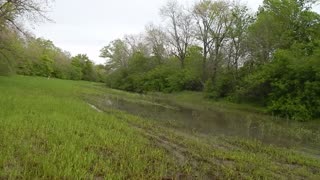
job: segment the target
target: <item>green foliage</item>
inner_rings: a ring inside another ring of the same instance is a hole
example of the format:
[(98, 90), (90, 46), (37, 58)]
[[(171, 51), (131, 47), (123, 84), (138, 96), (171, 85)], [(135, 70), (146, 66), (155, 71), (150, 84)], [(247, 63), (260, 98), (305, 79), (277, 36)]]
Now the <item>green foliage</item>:
[(68, 64), (60, 65), (56, 63), (53, 64), (53, 69), (52, 76), (60, 79), (71, 79), (70, 70), (71, 72), (71, 67), (69, 63)]
[(96, 64), (94, 72), (95, 71), (96, 73), (97, 81), (102, 82), (106, 82), (106, 69), (104, 65), (97, 65)]
[(0, 76), (10, 75), (12, 73), (12, 69), (10, 64), (6, 61), (2, 59), (0, 59)]
[(0, 28), (0, 74), (3, 75), (7, 75), (14, 74), (15, 72), (15, 67), (17, 64), (16, 59), (22, 58), (20, 56), (22, 48), (21, 40), (20, 39), (16, 33), (12, 32), (8, 29), (1, 27)]
[(97, 75), (95, 71), (93, 63), (89, 60), (86, 60), (84, 66), (82, 70), (83, 76), (83, 80), (90, 81), (97, 81)]
[[(296, 57), (292, 55), (296, 52), (288, 51), (278, 51), (275, 55), (274, 61), (270, 65), (272, 70), (269, 74), (273, 81), (271, 83), (272, 91), (269, 98), (270, 103), (269, 106), (269, 110), (278, 115), (290, 117), (290, 118), (300, 120), (307, 120), (319, 117), (320, 113), (320, 102), (319, 98), (320, 90), (320, 64), (319, 60), (320, 56), (320, 51), (310, 57)], [(305, 63), (301, 63), (302, 60)]]
[[(98, 75), (97, 70), (95, 66), (91, 60), (89, 59), (87, 55), (83, 54), (78, 54), (78, 55), (74, 57), (71, 59), (70, 78), (74, 80), (78, 80), (95, 81), (101, 81)], [(100, 73), (105, 73), (102, 71), (100, 71)]]
[(187, 69), (180, 69), (179, 67), (171, 66), (167, 64), (160, 65), (154, 68), (152, 68), (154, 64), (152, 60), (157, 60), (152, 58), (139, 57), (138, 59), (132, 60), (128, 62), (130, 62), (128, 68), (122, 68), (117, 70), (109, 75), (107, 79), (107, 84), (109, 87), (116, 88), (129, 91), (140, 92), (150, 91), (167, 92), (175, 92), (185, 90), (199, 90), (199, 87), (201, 87), (201, 83), (199, 82), (199, 78), (193, 74), (193, 72)]
[(83, 75), (82, 72), (82, 66), (80, 62), (80, 58), (77, 58), (77, 56), (75, 57), (73, 57), (71, 61), (71, 65), (70, 76), (72, 80), (81, 80)]
[(164, 65), (165, 66), (160, 66), (152, 70), (146, 74), (146, 76), (144, 80), (145, 82), (145, 86), (146, 90), (151, 91), (167, 92), (180, 91), (184, 89), (185, 79), (186, 78), (184, 75), (185, 71), (181, 70), (178, 67), (177, 69), (173, 67), (168, 67)]
[(108, 58), (108, 60), (107, 64), (112, 68), (116, 68), (127, 67), (128, 60), (129, 56), (128, 51), (129, 53), (128, 45), (123, 41), (119, 39), (112, 41), (109, 45), (104, 47), (101, 51), (101, 57)]
[(214, 88), (213, 83), (211, 79), (210, 79), (206, 81), (204, 86), (204, 90), (205, 96), (206, 98), (215, 99), (217, 97), (216, 94), (212, 93), (214, 92)]
[(319, 73), (320, 75), (319, 51), (310, 57), (299, 56), (299, 49), (295, 49), (291, 50), (278, 50), (275, 54), (272, 62), (264, 66), (253, 74), (246, 77), (245, 82), (238, 90), (241, 95), (242, 92), (242, 97), (247, 100), (262, 103), (267, 105), (270, 112), (277, 115), (298, 120), (307, 120), (319, 117), (319, 111), (320, 103), (319, 99), (320, 89)]
[(236, 85), (237, 82), (236, 82), (234, 74), (232, 71), (233, 70), (223, 69), (214, 80), (211, 79), (207, 80), (206, 84), (205, 85), (205, 95), (206, 97), (214, 99), (225, 98), (229, 96), (234, 92)]
[(175, 71), (173, 68), (163, 65), (164, 66), (159, 66), (155, 68), (147, 73), (144, 79), (145, 83), (144, 84), (146, 90), (149, 91), (168, 92), (169, 87), (169, 83), (167, 77)]
[(177, 71), (173, 74), (166, 79), (168, 79), (169, 87), (170, 87), (169, 90), (170, 92), (188, 90), (199, 90), (199, 85), (201, 88), (201, 83), (199, 82), (199, 78), (193, 74), (190, 70), (184, 69), (183, 70)]
[(16, 69), (16, 73), (22, 75), (26, 75), (30, 76), (33, 75), (33, 64), (30, 60), (26, 59), (21, 59), (23, 60), (19, 60), (17, 63)]
[(50, 77), (53, 71), (53, 60), (47, 55), (42, 55), (44, 56), (40, 57), (40, 61), (34, 63), (33, 68), (33, 70), (36, 76), (39, 76)]
[(310, 10), (309, 4), (304, 1), (296, 1), (266, 0), (260, 9), (256, 20), (249, 29), (249, 47), (253, 58), (245, 64), (240, 70), (243, 73), (235, 91), (232, 96), (237, 100), (251, 102), (267, 107), (270, 113), (279, 116), (303, 121), (319, 117), (319, 87), (319, 79), (317, 74), (319, 73), (319, 51), (320, 29), (320, 15)]
[(23, 75), (51, 77), (63, 79), (83, 80), (92, 81), (102, 81), (106, 73), (101, 66), (99, 69), (99, 76), (98, 73), (98, 69), (86, 55), (81, 55), (71, 58), (69, 53), (62, 50), (54, 45), (52, 41), (40, 38), (29, 37), (21, 38), (16, 32), (0, 30), (0, 73), (3, 75), (11, 74), (15, 73)]

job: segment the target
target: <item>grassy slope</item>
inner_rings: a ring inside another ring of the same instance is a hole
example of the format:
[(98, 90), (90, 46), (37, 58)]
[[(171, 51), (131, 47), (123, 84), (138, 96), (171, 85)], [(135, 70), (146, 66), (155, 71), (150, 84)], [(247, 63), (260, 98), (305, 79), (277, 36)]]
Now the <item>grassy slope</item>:
[(129, 177), (142, 178), (160, 177), (166, 174), (167, 164), (170, 164), (170, 159), (163, 150), (150, 147), (149, 141), (139, 134), (126, 123), (119, 120), (114, 116), (96, 112), (78, 97), (81, 93), (95, 93), (95, 91), (81, 86), (90, 84), (86, 82), (76, 82), (39, 78), (19, 77), (9, 78), (0, 76), (0, 146), (1, 150), (0, 157), (0, 178), (29, 178), (34, 177), (57, 178), (65, 177), (90, 178), (108, 175), (109, 178), (121, 179)]
[(223, 137), (205, 137), (195, 134), (186, 134), (162, 127), (160, 124), (106, 108), (99, 100), (93, 101), (105, 113), (98, 113), (85, 102), (82, 97), (98, 97), (104, 93), (111, 93), (134, 99), (140, 95), (102, 88), (99, 84), (84, 82), (65, 81), (52, 79), (24, 77), (0, 77), (0, 178), (29, 178), (33, 177), (48, 178), (99, 178), (106, 177), (110, 179), (159, 179), (165, 177), (189, 176), (195, 178), (241, 178), (245, 179), (266, 177), (274, 179), (288, 178), (320, 178), (320, 160), (296, 153), (292, 150), (263, 145), (256, 141)]

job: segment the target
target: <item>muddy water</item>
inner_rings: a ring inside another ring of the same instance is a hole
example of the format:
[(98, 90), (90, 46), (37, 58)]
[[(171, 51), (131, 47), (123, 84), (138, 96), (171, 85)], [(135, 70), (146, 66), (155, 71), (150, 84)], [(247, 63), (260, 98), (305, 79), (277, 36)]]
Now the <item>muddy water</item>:
[[(113, 98), (109, 97), (104, 100), (104, 104), (109, 107), (127, 112), (136, 115), (150, 119), (160, 121), (166, 125), (186, 131), (194, 132), (211, 135), (222, 135), (242, 137), (260, 140), (265, 143), (269, 143), (289, 147), (296, 146), (305, 147), (309, 147), (313, 149), (320, 149), (318, 146), (319, 129), (301, 129), (302, 124), (296, 123), (289, 123), (289, 121), (283, 120), (273, 120), (269, 117), (253, 113), (233, 112), (212, 109), (208, 110), (193, 109), (170, 103), (164, 106), (162, 101), (161, 105), (153, 103), (138, 103), (119, 98)], [(313, 127), (320, 127), (319, 126), (311, 126)]]

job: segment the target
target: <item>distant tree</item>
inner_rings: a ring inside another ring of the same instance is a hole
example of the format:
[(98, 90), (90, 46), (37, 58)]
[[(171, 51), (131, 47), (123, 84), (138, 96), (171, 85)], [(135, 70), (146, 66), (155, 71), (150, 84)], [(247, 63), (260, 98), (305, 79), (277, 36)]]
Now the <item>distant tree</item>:
[(228, 69), (233, 71), (234, 76), (235, 80), (238, 76), (238, 70), (243, 64), (247, 59), (248, 53), (247, 43), (248, 35), (248, 30), (249, 26), (253, 23), (253, 16), (248, 12), (249, 10), (246, 6), (239, 4), (233, 4), (232, 7), (231, 14), (232, 12), (230, 31), (229, 29), (227, 48), (227, 55), (228, 59), (227, 64)]
[(138, 52), (144, 55), (149, 57), (150, 56), (152, 51), (150, 47), (151, 46), (148, 46), (146, 41), (145, 40), (144, 36), (141, 32), (140, 34), (134, 35), (126, 35), (124, 39), (124, 41), (128, 46), (131, 55), (132, 54)]
[(182, 6), (175, 0), (171, 0), (163, 7), (161, 8), (160, 12), (161, 16), (167, 20), (168, 24), (166, 28), (167, 29), (168, 37), (168, 41), (170, 44), (171, 50), (170, 54), (171, 53), (179, 59), (182, 68), (186, 67), (185, 66), (185, 61), (187, 54), (187, 50), (191, 43), (193, 38), (192, 33), (193, 19), (190, 13), (185, 10), (183, 6)]
[(71, 55), (69, 52), (61, 50), (60, 48), (56, 48), (55, 51), (54, 56), (53, 71), (52, 75), (57, 78), (64, 79), (71, 79), (71, 77), (70, 75), (72, 70), (71, 61)]
[(45, 54), (43, 54), (42, 57), (41, 56), (39, 63), (38, 61), (34, 69), (37, 72), (35, 72), (37, 76), (40, 76), (51, 77), (51, 75), (53, 71), (53, 60), (49, 55)]
[(83, 80), (90, 81), (97, 81), (97, 75), (94, 67), (94, 63), (92, 61), (88, 60), (86, 60), (84, 66), (83, 71), (82, 69), (83, 75)]
[(106, 78), (107, 74), (106, 67), (103, 65), (100, 64), (95, 66), (95, 71), (97, 74), (97, 81), (102, 82), (106, 82)]
[(203, 68), (203, 72), (202, 79), (205, 80), (209, 77), (214, 81), (219, 68), (224, 59), (225, 54), (225, 50), (228, 40), (233, 20), (232, 17), (233, 14), (232, 9), (232, 5), (227, 1), (219, 0), (221, 1), (203, 0), (196, 4), (193, 9), (193, 15), (195, 18), (197, 26), (196, 25), (195, 36), (202, 46), (203, 52), (202, 64)]
[(147, 26), (146, 27), (146, 37), (145, 37), (148, 44), (152, 49), (152, 52), (153, 54), (156, 58), (158, 62), (158, 64), (162, 64), (165, 58), (168, 57), (168, 53), (166, 47), (168, 46), (166, 41), (167, 37), (165, 33), (160, 27), (156, 27), (156, 26), (151, 24)]
[(16, 67), (18, 63), (17, 64), (17, 59), (21, 59), (24, 46), (21, 37), (19, 36), (14, 32), (7, 30), (3, 31), (0, 31), (0, 67), (0, 74), (3, 75), (8, 75), (14, 73)]
[(71, 58), (71, 63), (72, 67), (71, 74), (71, 78), (74, 80), (82, 80), (83, 76), (83, 74), (82, 70), (84, 66), (84, 60), (83, 55), (80, 54)]
[(73, 67), (73, 79), (77, 80), (82, 79), (80, 80), (93, 81), (97, 81), (97, 75), (95, 70), (94, 63), (90, 60), (86, 54), (79, 54), (72, 58), (71, 64)]
[(209, 56), (210, 54), (209, 60), (210, 64), (209, 65), (209, 74), (213, 82), (217, 76), (218, 71), (224, 59), (227, 39), (229, 34), (232, 22), (231, 20), (232, 16), (231, 7), (228, 1), (215, 1), (212, 5), (213, 20), (213, 24), (211, 28), (210, 29), (210, 36), (212, 37), (213, 43), (212, 47), (209, 50)]
[(128, 66), (128, 60), (131, 53), (130, 52), (128, 45), (123, 41), (119, 39), (112, 41), (109, 45), (105, 46), (100, 52), (101, 52), (100, 57), (102, 57), (106, 59), (107, 61), (107, 66), (108, 66), (111, 68), (109, 69), (125, 68)]
[(207, 63), (210, 49), (212, 48), (214, 42), (212, 37), (211, 34), (211, 28), (213, 28), (215, 14), (212, 10), (213, 6), (213, 2), (209, 0), (203, 0), (196, 4), (193, 8), (193, 17), (194, 15), (196, 21), (196, 25), (195, 36), (197, 40), (199, 40), (202, 46), (203, 53), (202, 62), (202, 79), (204, 82), (207, 78)]

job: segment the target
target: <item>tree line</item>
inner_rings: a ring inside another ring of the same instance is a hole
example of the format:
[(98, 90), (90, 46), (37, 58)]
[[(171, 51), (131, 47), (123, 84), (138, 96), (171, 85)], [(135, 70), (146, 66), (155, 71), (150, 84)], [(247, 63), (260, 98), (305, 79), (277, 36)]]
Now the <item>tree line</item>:
[(26, 31), (24, 22), (32, 23), (45, 20), (46, 22), (51, 20), (45, 15), (50, 5), (50, 1), (44, 0), (0, 0), (0, 75), (6, 75), (14, 73), (24, 75), (50, 77), (65, 79), (95, 81), (99, 81), (103, 82), (105, 78), (105, 69), (103, 65), (96, 65), (84, 54), (80, 54), (72, 57), (69, 52), (63, 50), (55, 46), (52, 41), (41, 38), (37, 38)]
[(106, 68), (107, 74), (106, 82), (109, 87), (141, 93), (150, 91), (173, 92), (188, 90), (195, 91), (203, 91), (206, 97), (214, 99), (223, 99), (240, 103), (251, 103), (265, 107), (271, 113), (278, 116), (299, 120), (308, 120), (320, 117), (320, 15), (312, 10), (312, 6), (318, 2), (311, 0), (264, 0), (257, 12), (253, 13), (246, 5), (225, 0), (202, 0), (197, 2), (191, 7), (186, 7), (175, 0), (171, 0), (159, 10), (164, 23), (159, 25), (149, 24), (141, 34), (128, 35), (123, 38), (115, 40), (101, 49), (101, 56), (107, 60)]
[(25, 75), (51, 77), (64, 79), (97, 81), (106, 82), (109, 87), (141, 93), (152, 91), (169, 92), (177, 92), (186, 90), (197, 91), (203, 91), (205, 96), (212, 99), (223, 99), (239, 103), (251, 103), (265, 107), (271, 113), (278, 116), (299, 120), (308, 120), (320, 117), (320, 46), (320, 15), (312, 10), (312, 6), (316, 4), (316, 0), (264, 0), (257, 12), (253, 12), (245, 5), (240, 2), (233, 2), (226, 0), (199, 0), (191, 7), (187, 7), (174, 0), (170, 0), (159, 10), (163, 23), (158, 25), (152, 24), (147, 25), (144, 32), (134, 35), (128, 35), (120, 39), (116, 39), (101, 49), (101, 57), (106, 58), (106, 65), (95, 65), (84, 53), (73, 57), (67, 52), (57, 47), (49, 40), (37, 38), (26, 31), (24, 27), (24, 22), (32, 23), (45, 20), (50, 21), (46, 14), (47, 10), (50, 6), (50, 0), (0, 0), (0, 75), (15, 73)]

